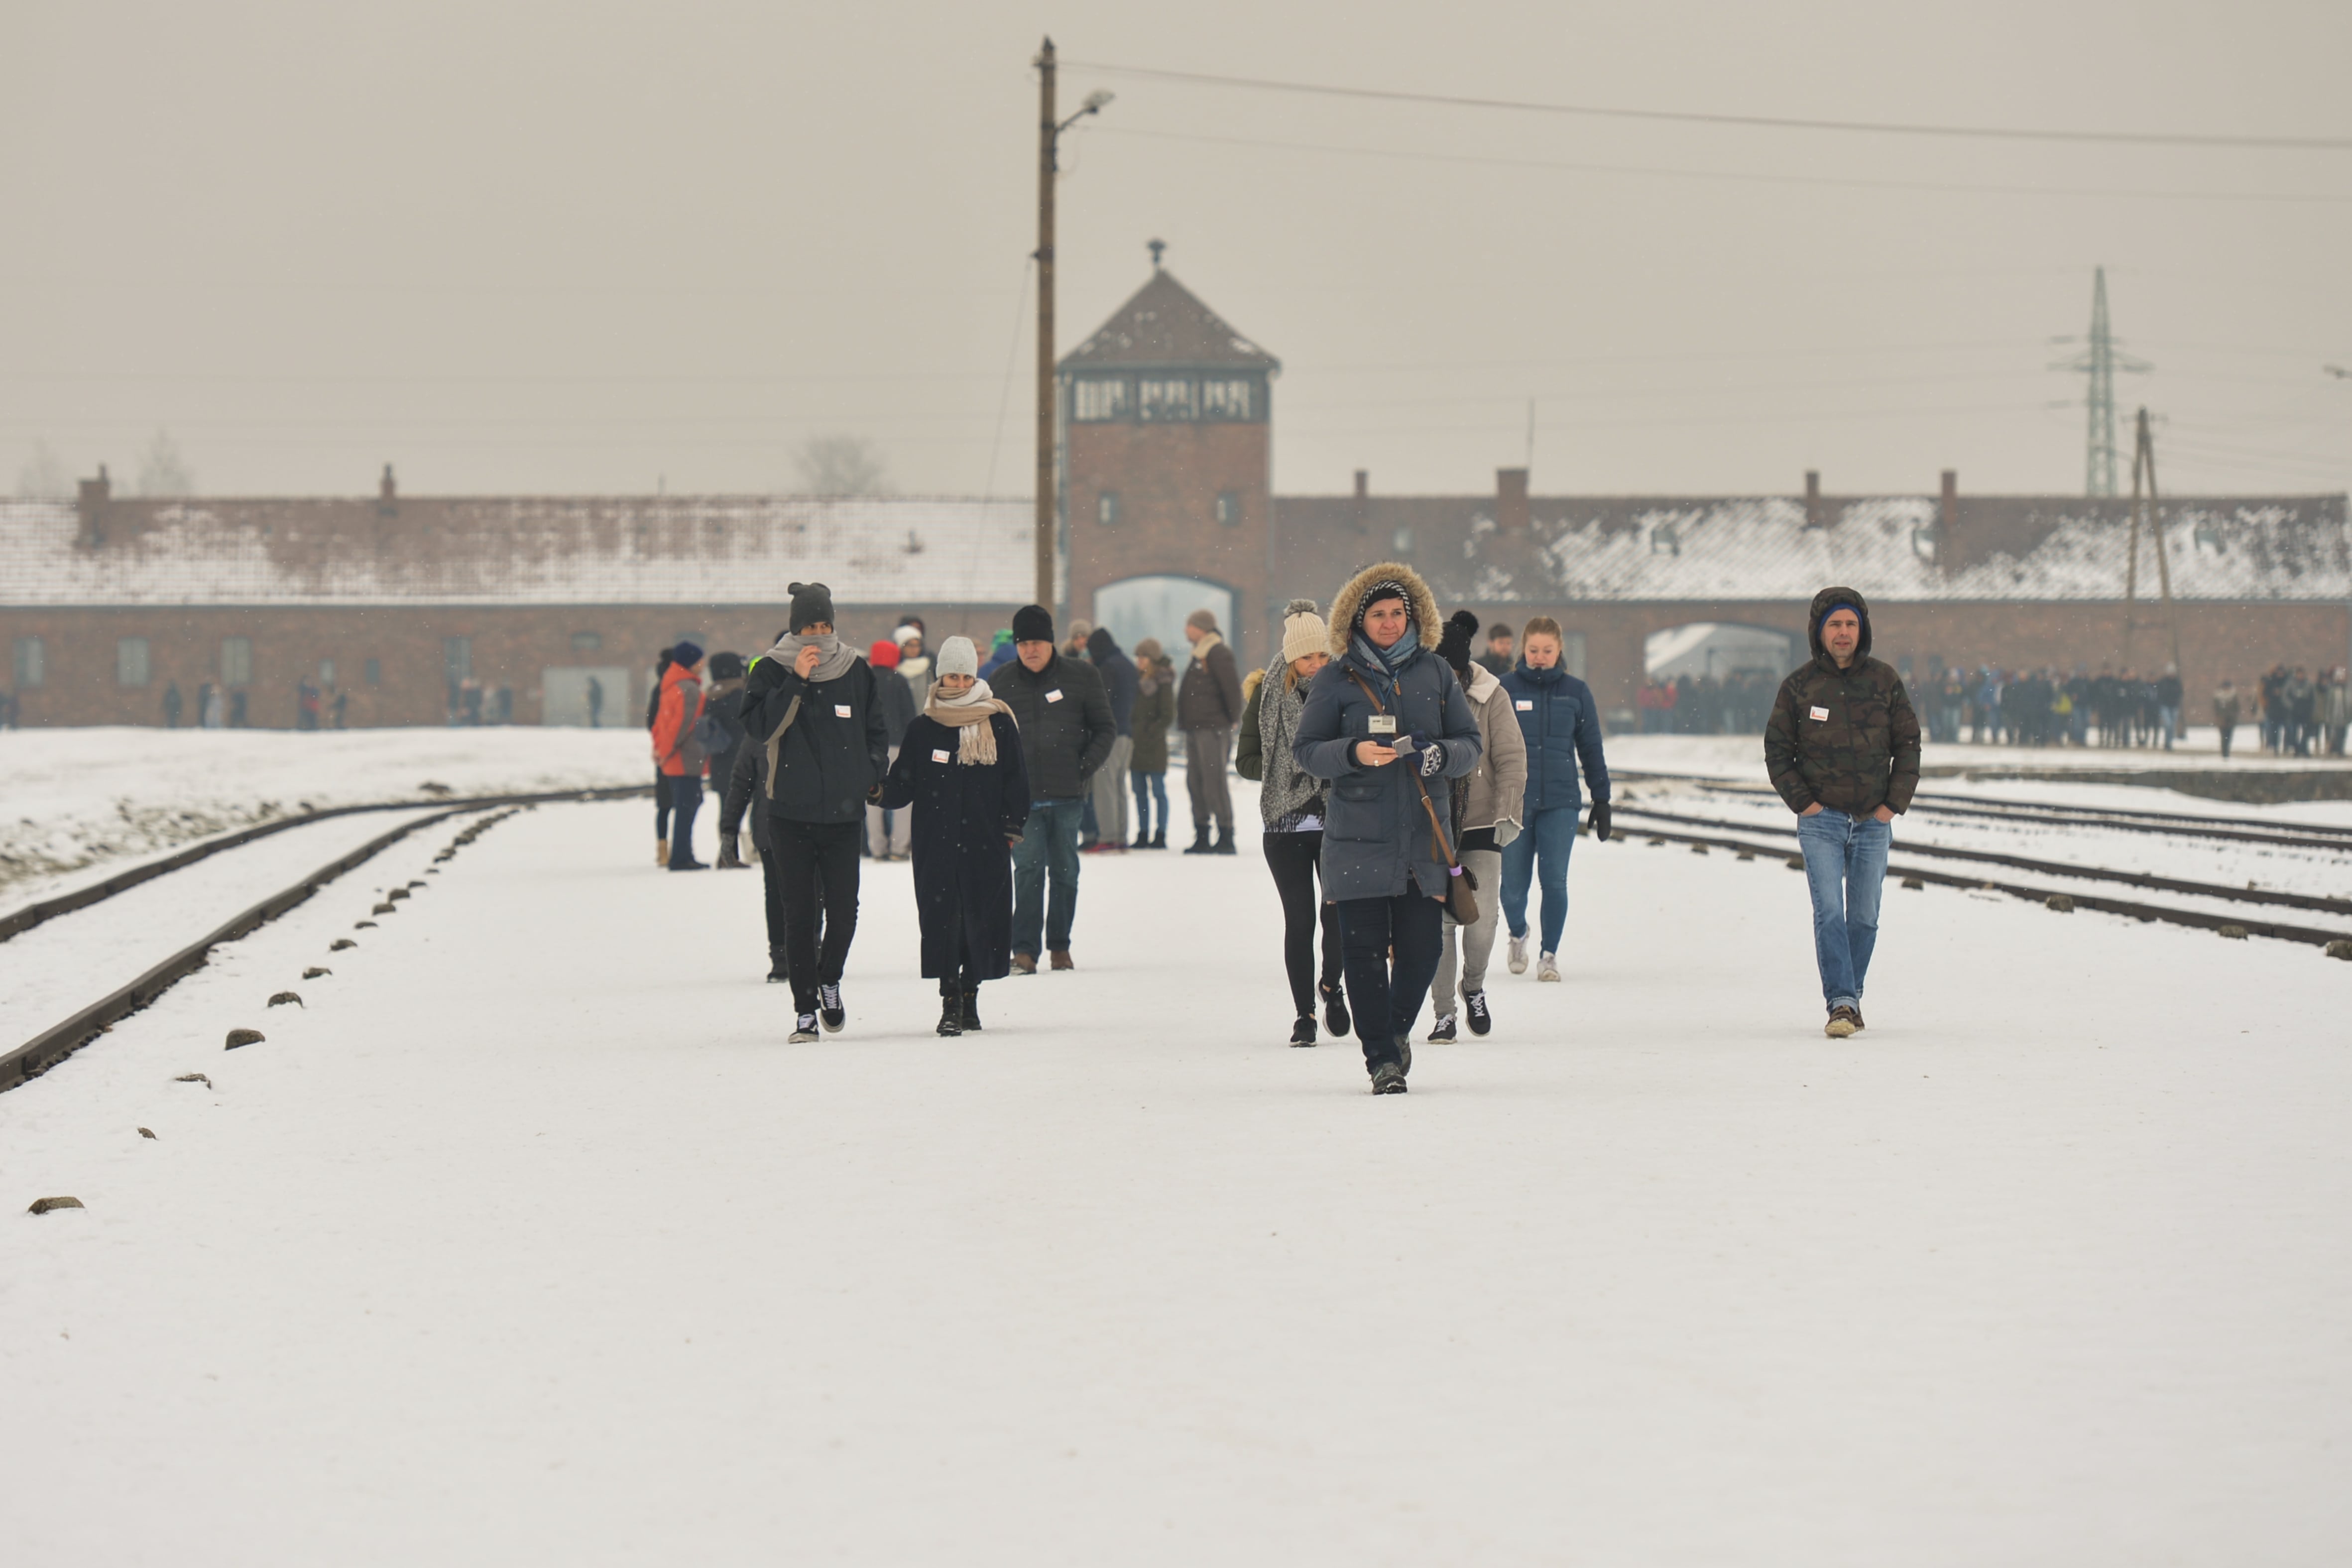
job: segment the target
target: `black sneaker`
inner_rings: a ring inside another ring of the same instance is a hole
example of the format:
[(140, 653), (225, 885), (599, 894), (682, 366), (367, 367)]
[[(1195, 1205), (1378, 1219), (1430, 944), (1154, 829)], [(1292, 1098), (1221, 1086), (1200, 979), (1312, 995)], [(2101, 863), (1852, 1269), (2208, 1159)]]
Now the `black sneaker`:
[(942, 1013), (936, 1031), (942, 1037), (959, 1037), (963, 1031), (962, 1012), (962, 999), (960, 994), (942, 997)]
[(796, 1016), (796, 1026), (789, 1043), (810, 1043), (820, 1039), (818, 1014), (813, 1013), (803, 1013)]
[(1297, 1019), (1288, 1043), (1293, 1047), (1314, 1047), (1317, 1043), (1316, 1022), (1312, 1015), (1303, 1015)]
[(789, 984), (789, 977), (786, 950), (782, 945), (771, 945), (772, 966), (767, 977), (768, 984)]
[(821, 984), (819, 988), (823, 1026), (827, 1032), (840, 1032), (845, 1022), (845, 1013), (838, 983)]
[(961, 1001), (961, 1026), (965, 1032), (980, 1032), (983, 1027), (976, 1008), (977, 990), (962, 992)]
[(1454, 1043), (1457, 1037), (1455, 1015), (1446, 1014), (1438, 1018), (1428, 1037), (1429, 1043)]
[(1412, 1044), (1408, 1035), (1397, 1037), (1395, 1042), (1399, 1068), (1402, 1072), (1409, 1074), (1412, 1064)]
[(1394, 1064), (1383, 1064), (1371, 1074), (1370, 1092), (1375, 1095), (1402, 1094), (1409, 1091), (1404, 1069)]
[(1344, 1038), (1349, 1031), (1351, 1020), (1345, 998), (1343, 984), (1339, 982), (1323, 983), (1320, 987), (1324, 1000), (1324, 1022), (1327, 1029), (1334, 1038)]
[(1493, 1025), (1486, 992), (1464, 992), (1465, 1011), (1470, 1029), (1475, 1036), (1483, 1037), (1488, 1034)]

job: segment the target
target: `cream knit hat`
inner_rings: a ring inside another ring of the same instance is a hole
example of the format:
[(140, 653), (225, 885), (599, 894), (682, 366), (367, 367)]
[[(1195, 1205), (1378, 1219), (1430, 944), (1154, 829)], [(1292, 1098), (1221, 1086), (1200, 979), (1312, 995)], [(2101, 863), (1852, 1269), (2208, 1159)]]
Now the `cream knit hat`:
[(1294, 599), (1286, 605), (1283, 626), (1282, 658), (1285, 664), (1328, 648), (1328, 628), (1319, 613), (1316, 602), (1309, 599)]

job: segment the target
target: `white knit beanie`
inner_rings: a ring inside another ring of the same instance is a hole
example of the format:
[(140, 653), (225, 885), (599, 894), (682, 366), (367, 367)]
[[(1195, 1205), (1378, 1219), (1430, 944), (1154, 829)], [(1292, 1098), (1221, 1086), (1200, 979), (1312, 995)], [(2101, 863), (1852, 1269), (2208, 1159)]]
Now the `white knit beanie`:
[(1286, 607), (1283, 626), (1282, 658), (1286, 664), (1316, 652), (1328, 651), (1328, 629), (1314, 601), (1307, 599), (1293, 599)]
[(946, 639), (939, 650), (935, 670), (939, 676), (960, 675), (977, 676), (979, 665), (975, 647), (970, 638), (962, 636), (952, 636)]

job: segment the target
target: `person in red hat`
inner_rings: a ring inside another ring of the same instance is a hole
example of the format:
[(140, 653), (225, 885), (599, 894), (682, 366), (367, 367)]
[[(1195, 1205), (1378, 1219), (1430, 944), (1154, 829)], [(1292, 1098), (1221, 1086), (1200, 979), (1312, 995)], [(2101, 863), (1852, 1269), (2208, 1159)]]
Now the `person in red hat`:
[[(874, 671), (878, 706), (883, 715), (890, 760), (895, 763), (906, 731), (917, 713), (916, 692), (899, 671), (902, 657), (900, 645), (890, 639), (877, 639), (869, 646), (868, 662)], [(889, 810), (875, 803), (866, 807), (866, 853), (877, 860), (907, 860), (911, 858), (912, 816), (906, 808)]]

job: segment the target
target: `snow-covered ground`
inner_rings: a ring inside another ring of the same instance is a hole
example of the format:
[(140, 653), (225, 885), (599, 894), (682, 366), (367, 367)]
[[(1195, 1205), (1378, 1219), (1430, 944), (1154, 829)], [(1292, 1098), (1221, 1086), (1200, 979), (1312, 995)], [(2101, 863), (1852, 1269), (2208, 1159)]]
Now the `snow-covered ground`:
[[(868, 868), (845, 1034), (790, 1047), (783, 989), (764, 985), (758, 876), (654, 871), (644, 804), (546, 805), (495, 826), (354, 949), (328, 957), (380, 887), (417, 875), (446, 835), (423, 833), (257, 934), (47, 1076), (0, 1100), (0, 1467), (11, 1480), (3, 1559), (29, 1563), (2335, 1563), (2352, 1551), (2352, 968), (2311, 951), (1967, 896), (1891, 890), (1863, 1037), (1823, 1040), (1801, 881), (1775, 861), (1582, 841), (1562, 985), (1495, 972), (1492, 1037), (1420, 1050), (1409, 1097), (1370, 1098), (1353, 1043), (1288, 1050), (1276, 903), (1261, 860), (1137, 854), (1086, 861), (1074, 973), (990, 985), (982, 1036), (939, 1040), (903, 866)], [(89, 1205), (34, 1218), (23, 1205), (55, 1193)], [(247, 1024), (270, 1038), (227, 1055), (223, 1032)]]
[(422, 798), (426, 783), (444, 784), (461, 795), (651, 783), (652, 764), (642, 731), (550, 728), (394, 729), (318, 732), (96, 727), (0, 731), (0, 905), (15, 908), (203, 837), (312, 807)]

